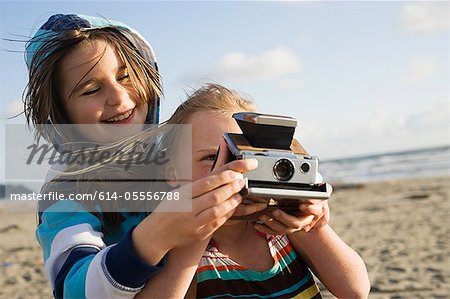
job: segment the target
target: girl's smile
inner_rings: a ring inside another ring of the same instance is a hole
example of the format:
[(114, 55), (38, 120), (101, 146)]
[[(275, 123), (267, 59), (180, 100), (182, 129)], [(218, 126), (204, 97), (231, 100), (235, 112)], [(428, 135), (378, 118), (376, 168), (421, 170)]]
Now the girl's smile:
[(131, 123), (132, 120), (134, 115), (135, 107), (131, 109), (126, 111), (123, 113), (118, 114), (110, 118), (103, 120), (102, 121), (102, 122), (107, 123), (122, 124)]
[(148, 105), (139, 99), (130, 79), (127, 68), (125, 64), (114, 47), (102, 40), (94, 40), (82, 44), (71, 51), (61, 61), (58, 68), (61, 82), (59, 92), (68, 115), (71, 122), (79, 124), (96, 124), (100, 123), (115, 124), (144, 124), (146, 117)]

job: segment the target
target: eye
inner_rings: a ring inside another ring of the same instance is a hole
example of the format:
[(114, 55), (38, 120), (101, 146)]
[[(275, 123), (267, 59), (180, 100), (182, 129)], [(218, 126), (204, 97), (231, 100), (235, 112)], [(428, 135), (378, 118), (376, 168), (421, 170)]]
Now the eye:
[(120, 76), (119, 76), (117, 80), (120, 82), (127, 81), (128, 81), (130, 77), (128, 73), (125, 74)]
[(207, 155), (202, 158), (202, 161), (211, 161), (211, 162), (215, 160), (216, 158), (216, 154), (210, 154), (212, 155)]
[(94, 94), (101, 89), (99, 88), (94, 88), (96, 89), (89, 90), (83, 93), (82, 92), (82, 96), (86, 96)]

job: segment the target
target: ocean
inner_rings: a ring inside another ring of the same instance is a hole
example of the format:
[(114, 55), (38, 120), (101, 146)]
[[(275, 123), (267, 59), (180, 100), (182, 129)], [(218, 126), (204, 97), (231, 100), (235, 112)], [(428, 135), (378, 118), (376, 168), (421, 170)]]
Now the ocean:
[(396, 179), (418, 178), (438, 176), (450, 176), (450, 145), (424, 149), (394, 152), (347, 158), (320, 161), (319, 166), (319, 171), (326, 182), (335, 183), (356, 183)]
[[(450, 145), (431, 148), (378, 154), (363, 156), (329, 160), (321, 160), (319, 164), (319, 171), (322, 175), (325, 181), (333, 184), (340, 183), (347, 184), (396, 179), (419, 178), (438, 176), (448, 176), (450, 181)], [(12, 186), (10, 190), (26, 190), (18, 193), (27, 193), (29, 187), (24, 184), (16, 186)], [(4, 182), (0, 182), (0, 200), (5, 196), (5, 187)], [(38, 187), (30, 190), (40, 191)]]

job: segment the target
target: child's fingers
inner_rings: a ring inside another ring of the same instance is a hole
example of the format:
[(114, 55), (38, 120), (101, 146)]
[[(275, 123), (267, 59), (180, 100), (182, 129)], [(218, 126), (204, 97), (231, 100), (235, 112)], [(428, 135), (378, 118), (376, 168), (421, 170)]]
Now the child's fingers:
[(230, 170), (228, 170), (212, 175), (207, 176), (192, 183), (192, 198), (195, 198), (207, 193), (219, 187), (227, 184), (237, 180), (242, 180), (243, 176), (241, 173)]
[(254, 226), (254, 228), (258, 231), (267, 235), (275, 235), (279, 234), (279, 233), (273, 230), (265, 224), (255, 223)]
[(305, 225), (309, 225), (313, 220), (314, 219), (314, 215), (299, 216), (293, 216), (283, 212), (283, 211), (279, 210), (275, 210), (272, 214), (273, 214), (274, 218), (284, 224), (288, 227), (294, 230), (301, 230)]
[(216, 166), (214, 170), (210, 173), (213, 174), (218, 173), (223, 171), (230, 170), (242, 173), (247, 172), (253, 170), (257, 168), (258, 164), (257, 160), (252, 158), (253, 159), (249, 159), (235, 160), (220, 166)]
[(330, 219), (330, 213), (329, 209), (325, 209), (324, 211), (324, 215), (309, 227), (309, 229), (306, 229), (305, 227), (305, 231), (313, 230), (317, 230), (323, 227), (329, 223)]
[(193, 199), (192, 204), (192, 212), (196, 215), (203, 211), (215, 206), (219, 205), (230, 198), (234, 195), (239, 193), (239, 192), (245, 185), (244, 179), (239, 179), (231, 182), (227, 184), (223, 185), (200, 196)]
[(203, 235), (205, 239), (206, 238), (211, 237), (213, 233), (227, 221), (234, 214), (234, 210), (231, 210), (231, 211), (223, 215), (217, 222), (210, 225), (205, 225), (199, 229), (199, 233)]
[(250, 204), (241, 204), (237, 207), (233, 216), (244, 216), (252, 214), (263, 210), (267, 207), (267, 203), (252, 203)]
[(291, 228), (288, 227), (282, 223), (277, 220), (273, 218), (269, 218), (268, 216), (264, 215), (258, 218), (262, 223), (263, 221), (264, 225), (268, 227), (277, 234), (286, 234), (290, 233)]
[(299, 209), (304, 213), (306, 214), (310, 214), (314, 215), (319, 216), (323, 213), (322, 211), (323, 207), (321, 202), (315, 202), (313, 203), (302, 203), (299, 205)]
[(197, 222), (200, 226), (204, 226), (202, 230), (210, 231), (214, 231), (222, 225), (229, 218), (236, 208), (242, 201), (242, 196), (239, 194), (235, 194), (223, 202), (217, 205), (215, 205), (201, 212), (195, 217)]

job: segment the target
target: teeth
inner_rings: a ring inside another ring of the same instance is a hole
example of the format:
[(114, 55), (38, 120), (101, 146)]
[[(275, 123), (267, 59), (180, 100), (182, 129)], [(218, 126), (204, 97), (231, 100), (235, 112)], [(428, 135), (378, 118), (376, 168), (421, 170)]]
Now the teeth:
[(107, 122), (116, 122), (121, 121), (125, 119), (129, 118), (132, 113), (134, 109), (132, 109), (130, 110), (125, 113), (114, 117), (109, 119), (105, 120)]

